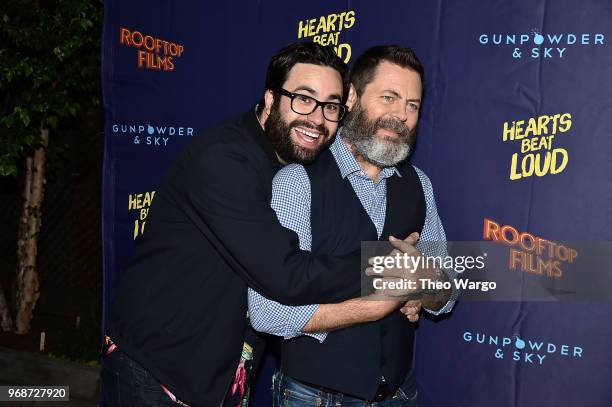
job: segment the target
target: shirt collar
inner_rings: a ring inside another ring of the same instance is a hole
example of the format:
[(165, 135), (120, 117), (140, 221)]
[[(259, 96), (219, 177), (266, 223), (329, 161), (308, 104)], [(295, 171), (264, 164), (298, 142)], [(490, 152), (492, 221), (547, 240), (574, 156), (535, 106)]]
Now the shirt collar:
[[(334, 141), (330, 147), (330, 149), (336, 160), (340, 170), (342, 178), (346, 178), (348, 175), (361, 172), (362, 168), (359, 164), (343, 139), (341, 133), (343, 128), (340, 128), (337, 133)], [(390, 177), (395, 174), (400, 177), (402, 176), (397, 167), (393, 166), (389, 167), (386, 167), (381, 170), (380, 179), (385, 179)]]

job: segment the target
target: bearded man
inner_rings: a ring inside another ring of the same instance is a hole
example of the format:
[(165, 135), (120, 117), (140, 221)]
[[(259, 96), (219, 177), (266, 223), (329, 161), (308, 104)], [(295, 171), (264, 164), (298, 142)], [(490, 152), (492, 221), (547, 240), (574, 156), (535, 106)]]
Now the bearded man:
[[(256, 338), (249, 335), (247, 312), (247, 286), (254, 288), (268, 297), (290, 305), (340, 301), (360, 295), (360, 257), (358, 249), (343, 256), (317, 255), (299, 249), (297, 234), (280, 224), (270, 206), (272, 178), (278, 169), (290, 162), (309, 162), (330, 143), (345, 112), (347, 67), (330, 48), (311, 43), (294, 43), (282, 49), (271, 60), (266, 74), (265, 101), (260, 107), (223, 122), (195, 137), (169, 168), (157, 191), (148, 216), (146, 232), (136, 240), (133, 257), (120, 275), (106, 333), (107, 339), (101, 374), (104, 406), (119, 406), (235, 406), (248, 401), (247, 377), (257, 354)], [(393, 301), (354, 300), (359, 302), (363, 318), (379, 320), (399, 306)], [(303, 94), (293, 105), (281, 92)]]
[[(350, 89), (347, 104), (350, 110), (333, 144), (309, 165), (292, 164), (281, 169), (273, 180), (272, 205), (281, 223), (298, 234), (301, 248), (317, 255), (345, 255), (359, 248), (362, 242), (409, 237), (404, 244), (412, 245), (420, 235), (421, 248), (429, 256), (445, 256), (445, 245), (423, 245), (424, 242), (445, 242), (445, 235), (437, 210), (430, 181), (424, 173), (406, 160), (414, 144), (422, 97), (423, 68), (415, 54), (408, 48), (391, 45), (370, 48), (357, 59), (350, 74)], [(276, 406), (370, 406), (416, 406), (416, 385), (411, 369), (414, 332), (413, 324), (421, 304), (435, 315), (451, 311), (458, 292), (447, 290), (434, 292), (412, 291), (418, 298), (407, 303), (403, 310), (412, 309), (408, 321), (398, 309), (380, 320), (363, 320), (353, 299), (339, 303), (301, 306), (285, 306), (249, 289), (249, 311), (253, 327), (257, 330), (283, 337), (280, 369), (273, 378), (273, 398)], [(454, 271), (418, 268), (411, 278), (436, 280), (456, 278)], [(279, 89), (279, 93), (295, 102), (299, 96)]]

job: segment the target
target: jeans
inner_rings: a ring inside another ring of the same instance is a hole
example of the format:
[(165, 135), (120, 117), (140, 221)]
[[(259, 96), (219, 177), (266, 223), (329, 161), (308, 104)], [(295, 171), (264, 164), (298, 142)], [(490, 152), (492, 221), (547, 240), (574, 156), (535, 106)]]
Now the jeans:
[(273, 399), (274, 407), (376, 407), (417, 407), (417, 396), (416, 381), (413, 372), (408, 373), (405, 381), (400, 387), (394, 395), (380, 402), (369, 402), (356, 398), (341, 394), (333, 393), (329, 393), (313, 388), (284, 375), (278, 370), (273, 377)]
[(102, 406), (111, 407), (169, 406), (170, 407), (180, 406), (171, 400), (169, 396), (162, 389), (160, 383), (153, 378), (147, 370), (120, 350), (117, 349), (110, 354), (104, 357), (101, 375), (102, 387)]

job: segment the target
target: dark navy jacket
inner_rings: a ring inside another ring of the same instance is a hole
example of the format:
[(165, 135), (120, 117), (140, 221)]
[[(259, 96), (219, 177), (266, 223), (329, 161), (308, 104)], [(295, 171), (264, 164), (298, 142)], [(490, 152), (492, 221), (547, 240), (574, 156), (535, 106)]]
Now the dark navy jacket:
[(281, 226), (270, 206), (272, 178), (281, 165), (252, 111), (227, 121), (195, 137), (170, 167), (157, 191), (148, 216), (146, 230), (136, 243), (133, 258), (121, 273), (106, 331), (121, 350), (137, 361), (181, 400), (193, 406), (220, 406), (241, 356), (246, 322), (248, 285), (266, 296), (287, 305), (337, 302), (358, 296), (360, 291), (360, 262), (358, 250), (346, 257), (315, 255), (299, 250), (297, 234)]

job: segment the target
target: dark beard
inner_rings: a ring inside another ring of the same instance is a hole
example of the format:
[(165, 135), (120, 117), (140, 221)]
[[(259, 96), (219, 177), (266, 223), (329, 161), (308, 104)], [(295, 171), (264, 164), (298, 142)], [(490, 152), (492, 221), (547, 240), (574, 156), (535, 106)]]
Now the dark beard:
[[(342, 137), (354, 147), (356, 153), (366, 161), (381, 168), (392, 166), (406, 159), (410, 153), (411, 149), (415, 142), (416, 134), (416, 126), (411, 130), (402, 122), (394, 119), (382, 117), (374, 120), (369, 119), (366, 110), (361, 108), (358, 100), (352, 111), (347, 114), (342, 132)], [(385, 128), (395, 131), (400, 135), (399, 139), (391, 139), (387, 138), (381, 139), (376, 135), (377, 130)]]
[(327, 138), (329, 133), (326, 127), (322, 125), (315, 125), (307, 121), (301, 120), (295, 120), (289, 123), (283, 120), (280, 113), (280, 104), (279, 99), (276, 99), (271, 107), (270, 114), (265, 124), (265, 132), (280, 159), (286, 163), (310, 164), (314, 161), (323, 148), (326, 148), (332, 140), (328, 140), (315, 149), (310, 149), (294, 144), (291, 139), (290, 134), (293, 127), (301, 126), (302, 127), (316, 130), (322, 133), (321, 137)]

